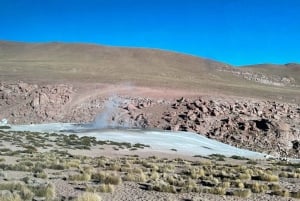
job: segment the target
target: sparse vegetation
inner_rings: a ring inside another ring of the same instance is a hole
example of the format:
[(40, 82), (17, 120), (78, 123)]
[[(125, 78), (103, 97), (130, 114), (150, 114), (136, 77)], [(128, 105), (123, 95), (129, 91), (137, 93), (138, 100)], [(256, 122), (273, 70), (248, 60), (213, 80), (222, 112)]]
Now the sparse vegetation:
[[(18, 158), (15, 164), (0, 163), (0, 167), (3, 171), (0, 177), (6, 178), (5, 171), (10, 170), (30, 173), (19, 182), (6, 182), (0, 184), (0, 190), (6, 190), (11, 193), (6, 197), (17, 200), (32, 200), (34, 196), (44, 197), (50, 200), (56, 198), (54, 186), (48, 182), (53, 178), (61, 178), (66, 180), (72, 185), (84, 185), (86, 191), (94, 195), (98, 192), (112, 193), (117, 185), (128, 181), (146, 184), (145, 189), (162, 192), (175, 193), (193, 192), (198, 193), (209, 193), (219, 195), (227, 195), (238, 196), (244, 198), (251, 196), (251, 193), (269, 193), (273, 195), (280, 196), (299, 198), (299, 192), (285, 190), (283, 184), (279, 182), (283, 177), (288, 178), (299, 179), (300, 168), (296, 165), (275, 165), (273, 161), (268, 162), (271, 166), (264, 167), (250, 163), (249, 159), (247, 163), (227, 164), (224, 161), (228, 160), (225, 156), (216, 154), (208, 157), (202, 157), (194, 161), (190, 161), (178, 158), (174, 159), (162, 158), (154, 156), (146, 158), (140, 158), (136, 155), (132, 155), (116, 158), (77, 156), (71, 155), (67, 150), (76, 148), (78, 143), (84, 141), (85, 146), (102, 146), (103, 144), (120, 148), (119, 145), (128, 149), (144, 146), (140, 144), (134, 146), (125, 143), (103, 142), (98, 142), (94, 139), (80, 138), (75, 135), (70, 135), (67, 139), (64, 135), (52, 134), (43, 134), (21, 133), (15, 133), (15, 136), (10, 133), (3, 134), (1, 140), (6, 137), (9, 142), (16, 137), (22, 139), (15, 142), (20, 147), (19, 151), (12, 150), (7, 147), (1, 147), (0, 152), (5, 156), (13, 156)], [(39, 152), (39, 149), (44, 149), (46, 143), (59, 143), (57, 150), (47, 146), (49, 150), (45, 152)], [(34, 183), (37, 178), (45, 183), (34, 187)], [(62, 172), (68, 172), (68, 176), (61, 177)], [(37, 141), (39, 145), (38, 149), (32, 145)], [(241, 159), (234, 157), (237, 161)], [(26, 140), (31, 141), (28, 144)]]

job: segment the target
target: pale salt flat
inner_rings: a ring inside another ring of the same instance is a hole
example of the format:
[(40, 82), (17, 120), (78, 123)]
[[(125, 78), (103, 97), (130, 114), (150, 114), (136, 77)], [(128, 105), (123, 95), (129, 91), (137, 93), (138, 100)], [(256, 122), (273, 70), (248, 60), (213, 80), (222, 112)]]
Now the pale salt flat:
[(108, 140), (118, 142), (126, 142), (134, 144), (137, 143), (145, 144), (150, 146), (150, 150), (169, 151), (172, 149), (176, 149), (178, 154), (191, 156), (198, 155), (206, 156), (213, 154), (221, 154), (227, 156), (236, 155), (254, 159), (260, 159), (265, 158), (266, 154), (251, 151), (234, 147), (217, 141), (195, 133), (187, 132), (162, 131), (158, 130), (130, 129), (95, 129), (87, 125), (83, 125), (68, 123), (51, 123), (47, 124), (16, 125), (12, 125), (10, 130), (19, 131), (41, 132), (52, 133), (59, 133), (70, 134), (75, 133), (80, 136), (91, 136), (103, 141)]

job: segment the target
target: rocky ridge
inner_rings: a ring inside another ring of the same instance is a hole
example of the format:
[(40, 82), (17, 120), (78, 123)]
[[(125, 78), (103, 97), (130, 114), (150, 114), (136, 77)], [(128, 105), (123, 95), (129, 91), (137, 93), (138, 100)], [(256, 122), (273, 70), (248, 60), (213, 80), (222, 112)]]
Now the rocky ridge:
[(296, 78), (291, 77), (281, 76), (275, 75), (269, 76), (262, 73), (256, 73), (248, 71), (235, 68), (230, 69), (226, 68), (219, 68), (218, 71), (229, 73), (235, 76), (240, 77), (247, 80), (256, 82), (262, 84), (276, 86), (282, 87), (285, 86), (296, 87), (300, 87), (300, 86), (296, 84), (295, 79)]

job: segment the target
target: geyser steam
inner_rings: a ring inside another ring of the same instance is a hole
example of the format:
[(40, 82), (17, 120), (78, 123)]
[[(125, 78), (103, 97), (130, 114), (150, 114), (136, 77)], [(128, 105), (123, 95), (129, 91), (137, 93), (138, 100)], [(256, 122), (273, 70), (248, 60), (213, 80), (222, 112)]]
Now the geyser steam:
[(111, 128), (122, 127), (127, 128), (132, 126), (130, 125), (128, 117), (127, 119), (121, 118), (124, 117), (124, 111), (123, 114), (120, 108), (124, 105), (128, 104), (129, 100), (123, 99), (117, 96), (112, 96), (104, 103), (104, 107), (102, 112), (98, 114), (92, 123), (92, 127), (96, 129)]

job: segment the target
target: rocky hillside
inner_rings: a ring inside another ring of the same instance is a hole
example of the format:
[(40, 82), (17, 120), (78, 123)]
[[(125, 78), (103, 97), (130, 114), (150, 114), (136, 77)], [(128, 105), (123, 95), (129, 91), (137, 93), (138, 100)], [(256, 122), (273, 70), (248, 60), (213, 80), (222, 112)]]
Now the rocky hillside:
[(68, 85), (39, 85), (21, 82), (17, 83), (0, 83), (0, 118), (6, 118), (9, 123), (67, 122), (92, 122), (99, 113), (101, 126), (127, 126), (151, 128), (157, 128), (169, 130), (192, 131), (235, 146), (264, 152), (274, 154), (278, 156), (291, 156), (300, 158), (300, 105), (275, 101), (269, 101), (253, 99), (231, 97), (211, 96), (205, 96), (190, 98), (168, 99), (139, 97), (135, 96), (105, 96), (102, 94), (95, 94), (84, 99), (76, 99), (82, 97), (75, 87)]

